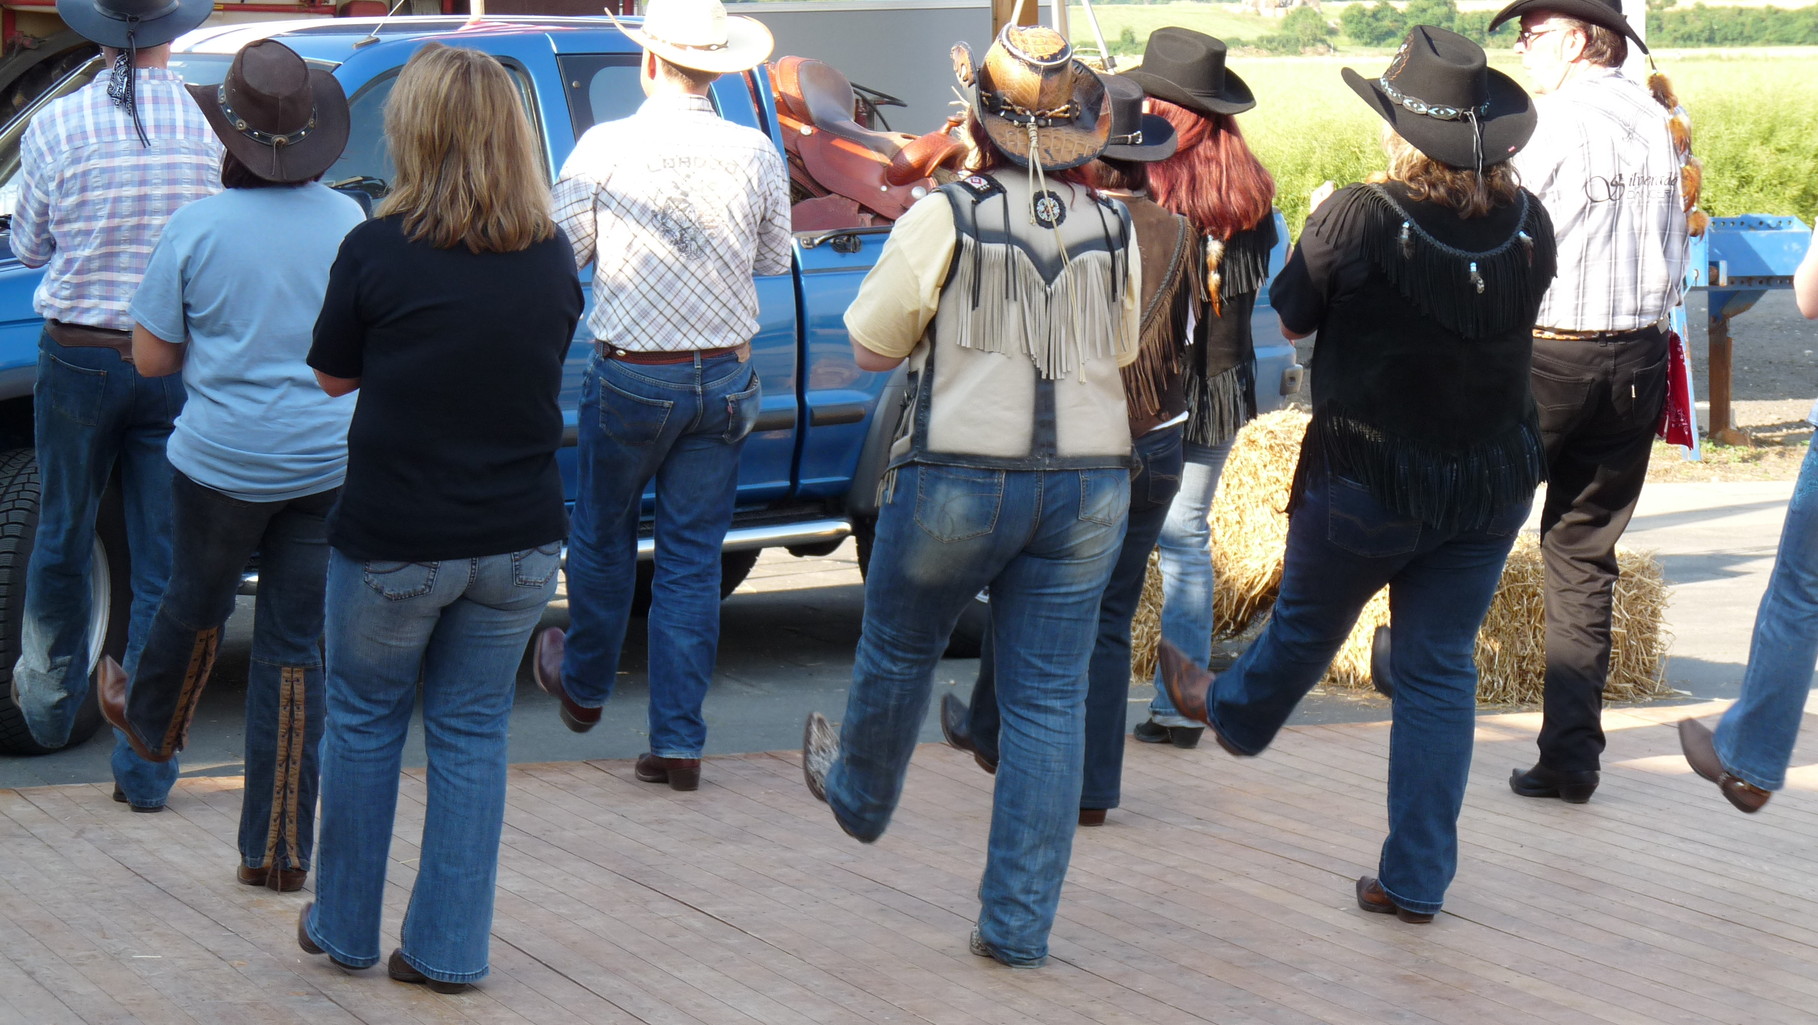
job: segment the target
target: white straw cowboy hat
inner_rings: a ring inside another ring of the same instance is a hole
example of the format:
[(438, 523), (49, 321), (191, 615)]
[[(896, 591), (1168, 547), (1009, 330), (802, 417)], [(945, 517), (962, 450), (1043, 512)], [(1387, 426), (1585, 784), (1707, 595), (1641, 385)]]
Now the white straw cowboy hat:
[(713, 73), (737, 73), (753, 68), (767, 59), (775, 46), (771, 32), (761, 23), (749, 17), (727, 15), (721, 0), (649, 0), (640, 28), (626, 26), (608, 9), (606, 14), (634, 43), (677, 66)]

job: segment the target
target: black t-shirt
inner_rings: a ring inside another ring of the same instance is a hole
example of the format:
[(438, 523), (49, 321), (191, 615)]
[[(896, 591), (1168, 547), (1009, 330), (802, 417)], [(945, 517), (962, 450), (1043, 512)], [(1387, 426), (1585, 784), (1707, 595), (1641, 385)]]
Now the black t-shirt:
[(496, 555), (546, 544), (568, 533), (562, 485), (555, 458), (562, 434), (559, 394), (564, 360), (584, 305), (569, 243), (561, 232), (518, 253), (473, 253), (463, 246), (443, 250), (404, 238), (400, 217), (367, 220), (346, 236), (332, 270), (307, 363), (326, 375), (361, 380), (349, 437), (349, 463), (342, 494), (328, 521), (328, 542), (352, 558), (425, 562)]

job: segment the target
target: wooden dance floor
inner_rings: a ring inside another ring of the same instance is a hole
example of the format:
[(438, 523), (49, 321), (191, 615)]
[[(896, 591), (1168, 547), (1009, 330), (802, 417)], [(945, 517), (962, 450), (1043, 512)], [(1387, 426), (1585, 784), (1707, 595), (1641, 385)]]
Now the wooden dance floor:
[[(797, 752), (710, 758), (701, 791), (683, 795), (635, 782), (628, 761), (525, 765), (513, 770), (492, 946), (493, 974), (477, 988), (452, 997), (389, 981), (382, 966), (350, 975), (296, 948), (296, 912), (311, 894), (278, 894), (233, 883), (237, 780), (184, 779), (162, 815), (128, 815), (102, 785), (0, 790), (0, 1023), (78, 1023), (650, 1023), (656, 1025), (1015, 1023), (1387, 1023), (1448, 1025), (1498, 1023), (1811, 1023), (1818, 1013), (1818, 768), (1796, 768), (1790, 787), (1753, 818), (1736, 812), (1679, 757), (1673, 724), (1685, 714), (1715, 715), (1721, 703), (1611, 710), (1603, 789), (1584, 807), (1514, 797), (1505, 784), (1511, 768), (1530, 764), (1538, 714), (1483, 717), (1463, 822), (1461, 871), (1435, 924), (1412, 927), (1354, 906), (1353, 878), (1372, 871), (1383, 830), (1387, 724), (1294, 727), (1262, 758), (1238, 762), (1208, 743), (1191, 753), (1130, 744), (1123, 802), (1106, 827), (1080, 831), (1047, 969), (1015, 972), (966, 952), (990, 804), (990, 780), (966, 757), (938, 745), (919, 748), (894, 828), (874, 847), (850, 841), (802, 787)], [(407, 778), (392, 855), (385, 953), (394, 945), (421, 825), (422, 775)]]

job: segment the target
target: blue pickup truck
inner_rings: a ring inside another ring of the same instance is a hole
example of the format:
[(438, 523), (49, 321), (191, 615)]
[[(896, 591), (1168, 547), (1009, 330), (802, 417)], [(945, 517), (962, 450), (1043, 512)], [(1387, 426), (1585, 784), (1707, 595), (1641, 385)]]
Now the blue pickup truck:
[[(855, 536), (864, 555), (876, 508), (876, 485), (905, 390), (903, 375), (861, 372), (853, 361), (841, 317), (887, 235), (887, 228), (797, 233), (792, 272), (759, 280), (760, 328), (752, 347), (763, 390), (762, 412), (743, 454), (734, 526), (724, 545), (724, 591), (740, 584), (763, 549), (781, 547), (797, 555), (822, 555)], [(352, 127), (349, 146), (323, 180), (380, 197), (394, 171), (382, 133), (382, 109), (401, 67), (418, 46), (433, 39), (490, 52), (511, 73), (537, 131), (551, 181), (580, 134), (596, 123), (630, 114), (644, 98), (637, 82), (638, 50), (604, 18), (499, 18), (473, 24), (460, 17), (300, 20), (202, 28), (176, 41), (171, 67), (193, 84), (219, 82), (238, 48), (257, 38), (279, 38), (308, 61), (337, 75), (350, 99)], [(10, 673), (17, 654), (25, 570), (36, 522), (38, 487), (33, 451), (32, 390), (40, 325), (30, 299), (40, 277), (0, 247), (0, 752), (38, 753), (10, 697)], [(111, 496), (97, 526), (90, 647), (91, 663), (124, 647), (129, 556), (117, 496)], [(761, 69), (718, 81), (712, 98), (723, 117), (781, 139), (768, 83)], [(1259, 401), (1270, 409), (1295, 380), (1293, 349), (1281, 343), (1272, 314), (1258, 305)], [(93, 78), (96, 62), (78, 69), (0, 130), (0, 216), (12, 209), (20, 134), (36, 109)], [(562, 399), (570, 446), (559, 456), (572, 502), (575, 462), (573, 442), (581, 378), (591, 354), (590, 338), (579, 336), (569, 352)], [(99, 724), (92, 696), (71, 741), (85, 740)], [(934, 54), (930, 70), (943, 74), (944, 62)]]

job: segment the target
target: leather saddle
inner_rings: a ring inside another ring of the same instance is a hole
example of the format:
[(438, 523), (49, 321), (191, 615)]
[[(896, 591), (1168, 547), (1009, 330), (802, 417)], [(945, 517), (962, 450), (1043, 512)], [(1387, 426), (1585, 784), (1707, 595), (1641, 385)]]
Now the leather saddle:
[(792, 209), (793, 228), (798, 232), (873, 225), (891, 222), (935, 187), (935, 167), (951, 155), (945, 146), (904, 133), (876, 131), (856, 122), (857, 97), (847, 77), (829, 64), (813, 59), (785, 55), (770, 66), (771, 80), (789, 164), (794, 202)]

